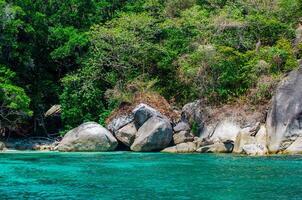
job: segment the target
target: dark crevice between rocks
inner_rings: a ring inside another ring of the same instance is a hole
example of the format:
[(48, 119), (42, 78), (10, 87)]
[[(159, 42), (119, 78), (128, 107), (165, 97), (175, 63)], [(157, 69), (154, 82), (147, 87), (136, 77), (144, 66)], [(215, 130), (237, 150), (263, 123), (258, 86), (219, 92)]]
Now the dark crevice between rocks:
[(126, 145), (119, 141), (118, 140), (118, 145), (115, 150), (116, 151), (131, 151), (130, 148), (131, 147), (126, 146)]

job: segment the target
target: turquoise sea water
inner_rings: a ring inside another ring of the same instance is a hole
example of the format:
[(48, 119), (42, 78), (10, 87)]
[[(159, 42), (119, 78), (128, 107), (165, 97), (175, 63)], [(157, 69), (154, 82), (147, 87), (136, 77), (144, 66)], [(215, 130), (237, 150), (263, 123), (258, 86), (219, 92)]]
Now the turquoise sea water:
[(131, 153), (127, 152), (101, 153), (57, 153), (0, 153), (0, 199), (69, 199), (83, 199), (87, 200), (94, 199), (168, 199), (179, 199), (183, 200), (192, 199), (204, 200), (261, 199), (302, 199), (302, 157), (298, 156), (294, 157), (277, 156), (265, 157), (247, 157), (230, 155), (194, 154)]

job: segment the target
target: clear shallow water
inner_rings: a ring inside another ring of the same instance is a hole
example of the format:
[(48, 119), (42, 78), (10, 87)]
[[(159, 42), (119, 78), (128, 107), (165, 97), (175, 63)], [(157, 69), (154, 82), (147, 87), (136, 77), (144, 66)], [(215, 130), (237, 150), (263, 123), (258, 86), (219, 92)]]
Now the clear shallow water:
[(149, 199), (179, 199), (183, 200), (190, 199), (220, 200), (245, 199), (302, 199), (302, 157), (291, 157), (279, 156), (253, 158), (230, 155), (198, 154), (187, 155), (181, 154), (141, 153), (117, 152), (113, 153), (0, 153), (0, 199), (73, 199)]

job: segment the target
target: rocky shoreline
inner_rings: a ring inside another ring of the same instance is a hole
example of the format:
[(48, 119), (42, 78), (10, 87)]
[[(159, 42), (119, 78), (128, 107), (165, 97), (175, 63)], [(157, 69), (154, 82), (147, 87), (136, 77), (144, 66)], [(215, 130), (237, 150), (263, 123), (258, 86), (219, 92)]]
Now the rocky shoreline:
[(247, 117), (243, 120), (239, 120), (235, 111), (213, 123), (205, 120), (205, 112), (200, 101), (196, 101), (188, 104), (183, 107), (179, 119), (176, 121), (164, 115), (154, 108), (146, 104), (142, 103), (136, 106), (131, 112), (118, 115), (109, 121), (106, 128), (95, 122), (87, 122), (69, 131), (61, 140), (55, 139), (40, 139), (23, 141), (9, 141), (0, 144), (0, 148), (3, 150), (7, 149), (53, 151), (76, 152), (97, 152), (112, 151), (121, 149), (130, 151), (141, 152), (193, 153), (231, 153), (262, 156), (272, 154), (302, 154), (302, 67), (291, 72), (279, 85), (272, 99), (269, 110), (265, 121), (261, 120), (258, 116), (253, 118)]

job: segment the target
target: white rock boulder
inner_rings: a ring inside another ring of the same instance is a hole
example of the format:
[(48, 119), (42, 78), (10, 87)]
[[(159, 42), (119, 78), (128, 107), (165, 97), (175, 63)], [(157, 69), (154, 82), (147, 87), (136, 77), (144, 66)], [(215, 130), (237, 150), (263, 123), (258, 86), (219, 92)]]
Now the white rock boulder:
[(56, 150), (63, 151), (73, 151), (84, 152), (89, 151), (93, 152), (112, 151), (117, 147), (118, 143), (114, 136), (106, 129), (102, 126), (97, 123), (93, 122), (89, 122), (82, 124), (76, 128), (73, 129), (68, 132), (56, 148)]
[(239, 125), (235, 123), (230, 120), (226, 120), (219, 122), (219, 123), (214, 129), (214, 131), (212, 135), (210, 135), (210, 140), (211, 140), (215, 143), (220, 142), (231, 141), (235, 141), (235, 140), (241, 129)]

